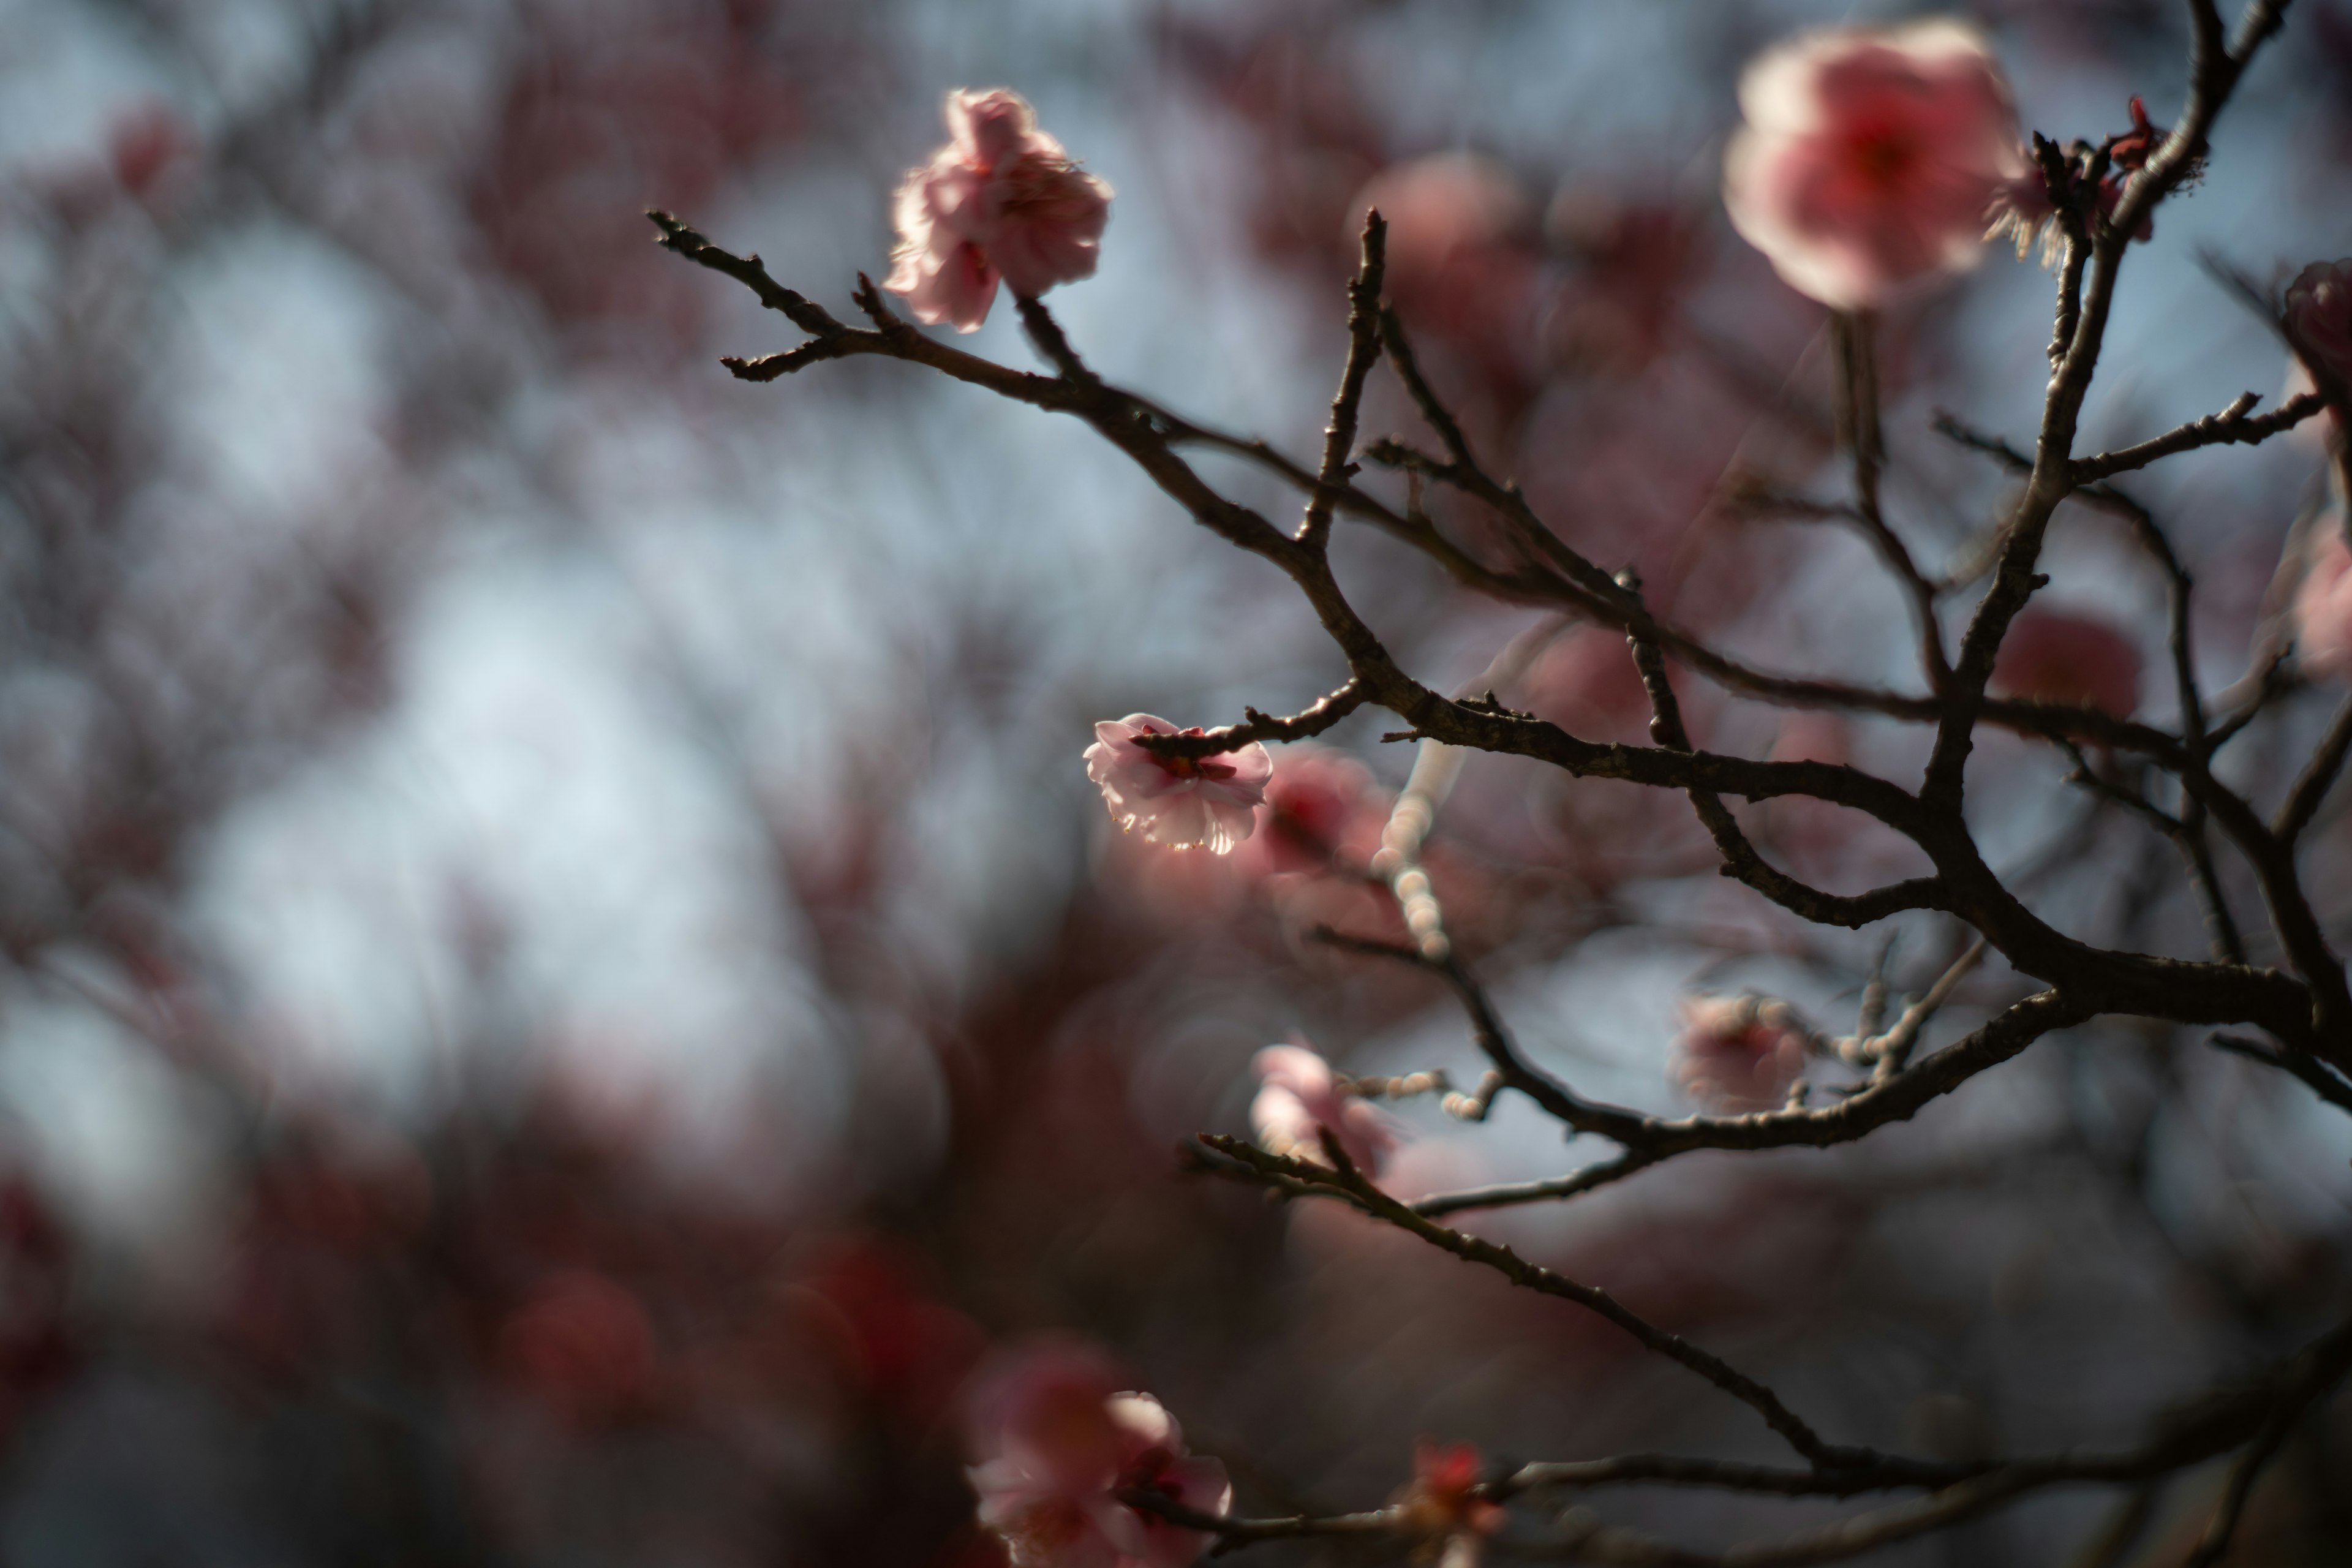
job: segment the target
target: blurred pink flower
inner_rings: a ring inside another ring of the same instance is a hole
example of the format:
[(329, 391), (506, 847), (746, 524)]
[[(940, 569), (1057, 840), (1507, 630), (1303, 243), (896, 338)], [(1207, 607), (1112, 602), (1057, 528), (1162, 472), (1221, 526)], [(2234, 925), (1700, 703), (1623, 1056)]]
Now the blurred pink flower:
[(1469, 1443), (1447, 1445), (1423, 1440), (1416, 1443), (1413, 1481), (1395, 1497), (1404, 1529), (1430, 1544), (1444, 1543), (1439, 1568), (1465, 1568), (1478, 1560), (1481, 1542), (1505, 1523), (1507, 1510), (1472, 1493), (1480, 1479), (1481, 1457), (1477, 1448)]
[(2283, 327), (2297, 355), (2317, 380), (2339, 394), (2352, 387), (2352, 258), (2331, 262), (2316, 262), (2305, 267), (2289, 285), (2285, 294)]
[(2340, 679), (2352, 672), (2352, 554), (2339, 520), (2327, 516), (2315, 530), (2292, 612), (2299, 661), (2305, 673), (2319, 678)]
[(1957, 20), (1931, 19), (1889, 29), (1829, 29), (1802, 36), (1759, 55), (1744, 74), (1738, 93), (1746, 121), (1726, 152), (1725, 200), (1732, 224), (1799, 291), (1836, 309), (1880, 306), (1910, 286), (1970, 268), (1980, 258), (1987, 211), (1999, 189), (2027, 171), (2010, 89), (1979, 33)]
[(968, 1474), (979, 1498), (979, 1521), (1004, 1540), (1014, 1568), (1180, 1568), (1196, 1559), (1213, 1539), (1120, 1502), (1123, 1492), (1150, 1491), (1202, 1512), (1222, 1515), (1230, 1508), (1231, 1489), (1223, 1464), (1214, 1458), (1187, 1457), (1177, 1421), (1150, 1394), (1118, 1391), (1116, 1375), (1104, 1357), (1082, 1347), (1051, 1342), (1016, 1353), (982, 1377), (972, 1401), (972, 1441), (979, 1462)]
[(1274, 767), (1264, 745), (1253, 742), (1234, 752), (1196, 759), (1163, 757), (1135, 743), (1139, 734), (1202, 734), (1198, 728), (1184, 731), (1155, 716), (1138, 713), (1096, 724), (1097, 742), (1084, 752), (1089, 778), (1100, 788), (1114, 818), (1124, 831), (1141, 827), (1146, 841), (1179, 849), (1202, 846), (1221, 856), (1249, 837)]
[(1377, 209), (1388, 223), (1386, 289), (1406, 318), (1442, 336), (1525, 351), (1535, 309), (1534, 289), (1540, 269), (1534, 245), (1533, 206), (1510, 172), (1475, 152), (1444, 152), (1391, 165), (1372, 177), (1352, 200), (1343, 244), (1352, 259), (1367, 210)]
[(1368, 1177), (1375, 1175), (1401, 1141), (1392, 1121), (1362, 1099), (1343, 1092), (1325, 1058), (1304, 1045), (1270, 1045), (1257, 1053), (1252, 1065), (1264, 1082), (1251, 1107), (1252, 1125), (1261, 1144), (1270, 1152), (1328, 1164), (1318, 1129), (1329, 1129), (1350, 1163)]
[(1238, 858), (1244, 873), (1328, 872), (1338, 859), (1361, 866), (1377, 849), (1392, 802), (1361, 763), (1341, 752), (1309, 742), (1289, 747), (1281, 766), (1265, 786), (1266, 812), (1250, 848)]
[(2053, 610), (2027, 609), (2014, 619), (1996, 657), (1990, 686), (2002, 695), (2095, 708), (2116, 717), (2128, 717), (2137, 705), (2140, 657), (2134, 646), (2114, 628), (2100, 622)]
[(950, 322), (966, 333), (982, 324), (1002, 279), (1018, 297), (1035, 297), (1055, 284), (1092, 276), (1112, 192), (1108, 184), (1076, 167), (1057, 141), (1036, 128), (1033, 110), (1017, 93), (1001, 89), (950, 91), (944, 107), (951, 139), (925, 166), (910, 171), (894, 198), (898, 239), (885, 288), (908, 297), (912, 313), (925, 323)]
[(1751, 995), (1734, 997), (1693, 997), (1682, 1003), (1683, 1031), (1678, 1039), (1675, 1076), (1686, 1093), (1702, 1102), (1725, 1110), (1746, 1111), (1779, 1108), (1802, 1073), (1811, 1033), (1787, 1002)]

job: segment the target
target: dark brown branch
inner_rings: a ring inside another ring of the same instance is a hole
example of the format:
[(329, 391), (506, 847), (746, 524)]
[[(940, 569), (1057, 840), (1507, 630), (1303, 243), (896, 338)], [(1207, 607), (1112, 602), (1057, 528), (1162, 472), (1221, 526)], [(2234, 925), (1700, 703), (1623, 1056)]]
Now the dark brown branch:
[(1457, 957), (1433, 961), (1411, 946), (1323, 930), (1317, 938), (1341, 950), (1412, 965), (1446, 979), (1470, 1018), (1475, 1041), (1507, 1087), (1519, 1091), (1574, 1131), (1601, 1135), (1646, 1158), (1610, 1180), (1673, 1156), (1701, 1149), (1744, 1150), (1791, 1147), (1823, 1148), (1853, 1141), (1890, 1122), (1907, 1120), (1925, 1105), (2019, 1054), (2044, 1035), (2084, 1020), (2090, 1012), (2048, 991), (2022, 999), (1957, 1042), (1832, 1105), (1720, 1118), (1662, 1119), (1586, 1099), (1528, 1063), (1515, 1046), (1493, 1004)]
[[(1584, 1523), (1559, 1543), (1585, 1562), (1689, 1568), (1798, 1568), (1849, 1558), (1979, 1514), (2038, 1490), (2066, 1484), (2143, 1485), (2245, 1447), (2232, 1475), (2251, 1478), (2295, 1423), (2352, 1369), (2352, 1321), (2339, 1325), (2253, 1384), (2209, 1395), (2158, 1419), (2137, 1447), (2118, 1452), (2065, 1453), (1971, 1464), (1939, 1464), (1860, 1449), (1849, 1466), (1807, 1470), (1653, 1454), (1528, 1465), (1480, 1490), (1496, 1501), (1544, 1491), (1628, 1484), (1691, 1486), (1761, 1495), (1845, 1497), (1880, 1490), (1925, 1488), (1927, 1494), (1769, 1542), (1744, 1544), (1721, 1554), (1686, 1549), (1630, 1531)], [(1257, 1540), (1318, 1535), (1380, 1534), (1401, 1531), (1407, 1521), (1397, 1510), (1273, 1520), (1220, 1518), (1186, 1510), (1154, 1493), (1124, 1496), (1129, 1505), (1240, 1544)]]
[(2232, 1466), (2222, 1496), (2206, 1532), (2183, 1568), (2211, 1568), (2224, 1559), (2258, 1475), (2281, 1447), (2296, 1423), (2315, 1405), (2326, 1398), (2352, 1364), (2352, 1356), (2339, 1348), (2333, 1353), (2305, 1352), (2301, 1370), (2259, 1432)]
[(2259, 443), (2296, 426), (2324, 410), (2328, 401), (2318, 393), (2300, 394), (2264, 416), (2250, 414), (2260, 395), (2247, 391), (2222, 411), (2183, 425), (2166, 434), (2131, 447), (2075, 460), (2070, 470), (2077, 485), (2144, 467), (2163, 458), (2214, 445)]
[(2344, 1110), (2352, 1110), (2352, 1080), (2323, 1062), (2299, 1052), (2281, 1050), (2254, 1040), (2219, 1033), (2209, 1041), (2214, 1047), (2296, 1077), (2325, 1100)]
[[(2210, 130), (2239, 81), (2252, 49), (2276, 27), (2285, 0), (2256, 0), (2249, 6), (2235, 48), (2226, 47), (2200, 23), (2192, 47), (2189, 95), (2178, 125), (2129, 181), (2094, 237), (2075, 322), (2050, 382), (2027, 489), (2008, 527), (2000, 562), (1963, 637), (1921, 792), (1922, 800), (1935, 808), (1958, 811), (1984, 689), (2009, 626), (2041, 581), (2035, 569), (2051, 515), (2075, 484), (2072, 454), (2083, 403), (2096, 369), (2121, 268), (2128, 246), (2155, 206), (2190, 174), (2204, 155)], [(2321, 993), (2321, 1013), (2340, 1025), (2352, 1005), (2338, 969), (2332, 981), (2311, 971), (2318, 954), (2305, 950), (2297, 961)], [(2282, 937), (2293, 952), (2304, 933), (2282, 931)]]
[(1294, 742), (1321, 734), (1362, 706), (1370, 692), (1360, 681), (1353, 679), (1291, 717), (1272, 716), (1244, 705), (1245, 722), (1205, 731), (1200, 734), (1141, 735), (1135, 738), (1138, 745), (1160, 755), (1196, 758), (1229, 752), (1256, 742)]
[[(704, 236), (665, 211), (647, 208), (646, 215), (662, 235), (656, 243), (692, 262), (729, 277), (751, 289), (764, 307), (782, 313), (821, 343), (846, 337), (852, 331), (821, 307), (770, 277), (756, 252), (740, 258), (711, 244)], [(767, 380), (782, 372), (757, 374), (751, 370), (759, 362), (723, 362), (740, 379)], [(837, 357), (847, 350), (837, 349), (810, 359)]]
[(1660, 1156), (1628, 1152), (1565, 1176), (1532, 1182), (1497, 1184), (1426, 1195), (1410, 1204), (1416, 1212), (1433, 1218), (1471, 1210), (1514, 1206), (1531, 1203), (1565, 1200), (1632, 1175), (1657, 1161)]
[(1329, 1165), (1267, 1152), (1243, 1140), (1202, 1133), (1203, 1144), (1255, 1169), (1314, 1186), (1328, 1186), (1349, 1196), (1365, 1212), (1462, 1259), (1492, 1269), (1521, 1288), (1572, 1302), (1612, 1323), (1653, 1352), (1681, 1365), (1750, 1407), (1816, 1468), (1833, 1469), (1854, 1459), (1860, 1452), (1827, 1443), (1766, 1386), (1677, 1334), (1662, 1330), (1619, 1303), (1609, 1293), (1521, 1258), (1507, 1247), (1437, 1224), (1377, 1188), (1349, 1164), (1335, 1140), (1325, 1137)]
[(2341, 705), (2326, 733), (2291, 789), (2273, 825), (2272, 832), (2288, 849), (2315, 818), (2327, 793), (2343, 768), (2347, 752), (2352, 752), (2352, 698)]
[(1874, 320), (1869, 312), (1840, 312), (1832, 315), (1831, 331), (1840, 371), (1835, 382), (1837, 423), (1853, 460), (1857, 518), (1864, 532), (1906, 594), (1920, 647), (1920, 659), (1931, 689), (1941, 691), (1950, 671), (1936, 613), (1936, 590), (1883, 515), (1880, 494), (1884, 451)]
[[(1856, 896), (1832, 895), (1811, 886), (1765, 862), (1718, 794), (1702, 787), (1685, 791), (1695, 812), (1723, 856), (1722, 873), (1743, 882), (1770, 900), (1818, 923), (1858, 927), (1901, 909), (1941, 907), (1948, 892), (1938, 879), (1920, 879)], [(1632, 658), (1653, 708), (1651, 736), (1666, 750), (1685, 752), (1693, 751), (1659, 647), (1635, 632), (1627, 637)], [(1638, 603), (1639, 581), (1631, 572), (1620, 574), (1619, 586)], [(1931, 667), (1941, 679), (1940, 647)]]

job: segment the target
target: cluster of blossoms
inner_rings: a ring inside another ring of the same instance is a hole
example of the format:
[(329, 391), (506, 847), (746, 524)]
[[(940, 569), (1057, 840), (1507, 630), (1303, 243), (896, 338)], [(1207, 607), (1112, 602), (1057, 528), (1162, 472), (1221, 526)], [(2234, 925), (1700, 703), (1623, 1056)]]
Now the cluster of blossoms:
[[(1886, 29), (1831, 29), (1800, 37), (1757, 58), (1738, 87), (1744, 122), (1727, 149), (1723, 192), (1729, 220), (1792, 288), (1839, 311), (1872, 311), (1974, 266), (1994, 237), (2052, 254), (2065, 215), (2101, 223), (2168, 135), (2133, 98), (2131, 129), (2099, 143), (2026, 152), (2010, 86), (1979, 32), (1938, 18)], [(1231, 1490), (1216, 1460), (1188, 1457), (1176, 1422), (1150, 1395), (1125, 1391), (1091, 1353), (1057, 1347), (1029, 1352), (983, 1384), (974, 1412), (982, 1521), (1007, 1542), (1016, 1568), (1178, 1568), (1212, 1539), (1135, 1502), (1154, 1496), (1203, 1517), (1224, 1513)], [(1111, 188), (1077, 166), (1016, 93), (1000, 89), (948, 95), (949, 143), (899, 188), (890, 289), (906, 296), (917, 319), (971, 331), (984, 321), (1001, 281), (1024, 299), (1094, 273)], [(1203, 735), (1141, 712), (1099, 723), (1083, 759), (1115, 822), (1155, 846), (1225, 855), (1266, 825), (1257, 872), (1318, 871), (1369, 852), (1375, 790), (1359, 763), (1309, 751), (1280, 782), (1263, 744), (1187, 757), (1146, 745), (1146, 737)], [(1756, 1110), (1782, 1105), (1822, 1042), (1785, 1002), (1745, 996), (1690, 998), (1684, 1005), (1675, 1075), (1687, 1093), (1722, 1110)], [(1400, 1131), (1302, 1043), (1258, 1052), (1252, 1126), (1267, 1150), (1327, 1163), (1333, 1147), (1370, 1177), (1397, 1148)], [(2137, 705), (2140, 653), (2117, 628), (2038, 605), (2018, 617), (1997, 656), (1995, 690), (2128, 716)], [(1424, 1446), (1396, 1509), (1403, 1529), (1454, 1564), (1472, 1562), (1504, 1516), (1478, 1487), (1475, 1450)], [(2306, 267), (2285, 291), (2280, 326), (2310, 383), (2330, 400), (2339, 456), (2352, 378), (2352, 259)], [(2352, 549), (2340, 524), (2314, 531), (2291, 612), (2305, 671), (2352, 678)], [(1453, 226), (1502, 234), (1525, 218), (1506, 189), (1479, 166), (1456, 158), (1378, 193), (1407, 208), (1441, 201)], [(1391, 263), (1396, 279), (1454, 279), (1451, 254), (1417, 257), (1407, 221)]]

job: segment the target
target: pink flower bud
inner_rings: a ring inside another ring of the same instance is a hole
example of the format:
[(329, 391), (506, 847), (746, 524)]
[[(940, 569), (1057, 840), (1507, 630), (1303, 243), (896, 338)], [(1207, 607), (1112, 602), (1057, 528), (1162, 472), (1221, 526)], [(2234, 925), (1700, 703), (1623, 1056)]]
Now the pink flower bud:
[(1180, 1568), (1196, 1559), (1213, 1538), (1129, 1506), (1121, 1494), (1149, 1491), (1204, 1513), (1222, 1515), (1230, 1508), (1231, 1489), (1221, 1461), (1188, 1456), (1176, 1420), (1150, 1394), (1120, 1391), (1108, 1361), (1085, 1347), (1050, 1342), (1013, 1354), (981, 1377), (971, 1397), (971, 1443), (978, 1463), (967, 1473), (979, 1497), (978, 1520), (1004, 1541), (1014, 1568)]
[(1979, 33), (1959, 22), (1938, 18), (1889, 29), (1832, 29), (1805, 35), (1759, 56), (1744, 74), (1738, 93), (1746, 122), (1726, 151), (1725, 199), (1732, 224), (1797, 290), (1836, 309), (1874, 308), (1912, 287), (1971, 268), (1980, 258), (1986, 213), (2002, 184), (2027, 173), (2010, 89)]
[(2121, 634), (2103, 623), (2053, 610), (2027, 609), (2014, 619), (1996, 657), (1990, 686), (1998, 694), (2098, 709), (2118, 718), (2128, 717), (2137, 705), (2140, 655)]
[(2286, 289), (2282, 327), (2297, 355), (2309, 369), (2315, 383), (2339, 398), (2352, 391), (2352, 258), (2331, 262), (2312, 263), (2301, 271)]
[(1180, 849), (1199, 846), (1222, 856), (1250, 836), (1274, 766), (1264, 746), (1254, 742), (1234, 752), (1195, 759), (1163, 756), (1135, 743), (1139, 734), (1202, 733), (1198, 728), (1184, 732), (1159, 717), (1138, 713), (1096, 724), (1097, 742), (1084, 752), (1089, 777), (1100, 788), (1112, 816), (1123, 830), (1141, 828), (1145, 841)]
[(1033, 110), (1020, 96), (1006, 89), (950, 91), (944, 110), (951, 139), (925, 166), (910, 171), (894, 198), (898, 239), (885, 288), (908, 297), (912, 313), (925, 323), (951, 322), (961, 331), (974, 331), (984, 321), (1001, 279), (1020, 297), (1035, 297), (1054, 285), (1093, 275), (1112, 192), (1107, 183), (1078, 169), (1056, 140), (1036, 128)]
[(1320, 1133), (1327, 1129), (1337, 1140), (1348, 1160), (1368, 1177), (1374, 1176), (1401, 1141), (1392, 1121), (1360, 1098), (1344, 1093), (1325, 1058), (1302, 1044), (1270, 1046), (1258, 1052), (1252, 1065), (1264, 1082), (1251, 1110), (1252, 1124), (1261, 1145), (1272, 1152), (1328, 1164)]
[(1778, 1108), (1802, 1074), (1811, 1032), (1786, 1002), (1751, 995), (1686, 998), (1682, 1006), (1684, 1029), (1677, 1042), (1675, 1078), (1693, 1099), (1724, 1110), (1747, 1111)]

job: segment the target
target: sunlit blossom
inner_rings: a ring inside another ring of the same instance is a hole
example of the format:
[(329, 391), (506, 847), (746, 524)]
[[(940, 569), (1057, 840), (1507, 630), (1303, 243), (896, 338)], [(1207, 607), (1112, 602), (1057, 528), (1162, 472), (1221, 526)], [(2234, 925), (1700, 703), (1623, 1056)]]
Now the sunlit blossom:
[(1274, 766), (1265, 746), (1254, 742), (1233, 752), (1198, 758), (1164, 756), (1136, 743), (1139, 734), (1202, 734), (1199, 729), (1185, 731), (1150, 714), (1134, 713), (1122, 720), (1099, 721), (1095, 727), (1097, 741), (1084, 753), (1089, 777), (1101, 790), (1112, 816), (1123, 830), (1139, 830), (1146, 841), (1175, 849), (1202, 847), (1222, 856), (1250, 836)]
[(1401, 1141), (1395, 1125), (1388, 1116), (1359, 1097), (1345, 1092), (1325, 1058), (1302, 1044), (1270, 1046), (1259, 1051), (1252, 1063), (1263, 1084), (1250, 1110), (1253, 1127), (1261, 1145), (1273, 1152), (1328, 1163), (1320, 1134), (1326, 1129), (1336, 1138), (1348, 1160), (1367, 1175), (1375, 1175)]
[(885, 288), (908, 297), (912, 313), (926, 323), (951, 322), (961, 331), (974, 331), (987, 317), (1001, 279), (1019, 297), (1035, 297), (1055, 285), (1093, 275), (1112, 191), (1107, 183), (1077, 167), (1055, 139), (1037, 128), (1031, 106), (1016, 93), (1002, 89), (951, 91), (944, 111), (951, 139), (925, 166), (910, 171), (894, 198), (898, 239)]

